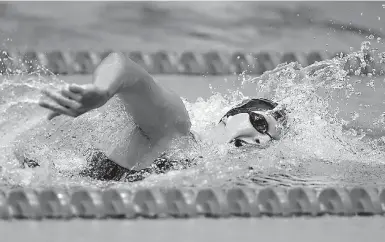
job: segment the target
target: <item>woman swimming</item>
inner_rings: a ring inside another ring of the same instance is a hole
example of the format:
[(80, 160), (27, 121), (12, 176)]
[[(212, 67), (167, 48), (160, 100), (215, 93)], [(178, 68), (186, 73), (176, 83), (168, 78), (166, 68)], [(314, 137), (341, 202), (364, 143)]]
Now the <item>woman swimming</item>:
[[(190, 137), (197, 142), (201, 139), (215, 143), (230, 143), (236, 146), (252, 145), (258, 147), (266, 146), (273, 140), (280, 138), (282, 127), (286, 125), (287, 117), (285, 110), (276, 103), (267, 99), (249, 99), (236, 106), (227, 112), (212, 131), (205, 135), (199, 135), (190, 130), (191, 124), (188, 113), (180, 97), (160, 84), (146, 71), (126, 56), (120, 53), (112, 53), (100, 63), (93, 74), (93, 84), (79, 85), (71, 84), (59, 90), (47, 89), (42, 90), (43, 96), (38, 105), (50, 110), (48, 117), (49, 121), (57, 116), (62, 115), (77, 117), (87, 112), (100, 107), (107, 103), (113, 96), (118, 95), (124, 104), (126, 112), (131, 115), (136, 126), (134, 130), (126, 135), (127, 143), (121, 143), (105, 152), (99, 151), (90, 152), (88, 159), (88, 167), (81, 173), (97, 179), (106, 180), (137, 180), (143, 178), (144, 174), (155, 172), (163, 172), (176, 164), (184, 166), (190, 166), (194, 160), (178, 161), (172, 161), (166, 158), (164, 153), (169, 147), (174, 138), (183, 137)], [(23, 164), (36, 164), (32, 161), (24, 158)]]

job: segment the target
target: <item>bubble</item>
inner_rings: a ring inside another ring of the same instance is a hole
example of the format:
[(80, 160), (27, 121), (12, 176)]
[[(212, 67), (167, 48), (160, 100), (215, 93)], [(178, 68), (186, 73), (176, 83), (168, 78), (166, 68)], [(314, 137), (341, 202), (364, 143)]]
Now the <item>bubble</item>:
[(353, 120), (355, 120), (360, 116), (359, 113), (355, 112), (353, 112), (351, 118)]
[(374, 80), (370, 80), (366, 85), (367, 86), (373, 88), (375, 87), (375, 83)]
[(370, 50), (371, 46), (371, 45), (370, 41), (364, 41), (363, 43), (362, 41), (361, 47), (361, 51), (366, 51)]

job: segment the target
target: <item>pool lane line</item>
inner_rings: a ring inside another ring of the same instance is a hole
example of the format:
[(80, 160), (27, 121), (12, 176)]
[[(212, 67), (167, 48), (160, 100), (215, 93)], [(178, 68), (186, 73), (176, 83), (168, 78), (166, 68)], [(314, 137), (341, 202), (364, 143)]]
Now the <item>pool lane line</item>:
[[(201, 53), (189, 51), (185, 51), (180, 53), (167, 51), (160, 51), (148, 53), (137, 51), (121, 51), (127, 56), (147, 70), (151, 74), (205, 75), (210, 76), (241, 74), (245, 72), (252, 75), (261, 75), (266, 71), (271, 70), (283, 63), (298, 62), (304, 67), (320, 61), (347, 56), (346, 52), (334, 52), (332, 53), (324, 51), (298, 52), (283, 52), (262, 51), (257, 53), (241, 52), (227, 53), (223, 52), (211, 51)], [(8, 74), (31, 73), (47, 74), (76, 75), (80, 74), (85, 75), (91, 74), (102, 59), (106, 57), (112, 51), (50, 51), (46, 52), (32, 51), (14, 51), (0, 50), (0, 74), (6, 75)], [(358, 69), (360, 74), (365, 74), (383, 75), (382, 64), (382, 59), (364, 56), (367, 65), (362, 65), (361, 57), (356, 56), (352, 56), (346, 63), (343, 68), (351, 74), (356, 74)]]
[(0, 192), (0, 220), (19, 219), (29, 219), (33, 220), (50, 219), (68, 219), (77, 218), (100, 219), (110, 218), (129, 219), (146, 218), (150, 219), (165, 218), (188, 218), (207, 217), (218, 218), (241, 217), (295, 217), (299, 216), (318, 217), (323, 215), (342, 216), (366, 216), (383, 215), (385, 210), (385, 189), (358, 187), (352, 188), (330, 187), (319, 190), (304, 187), (290, 188), (269, 187), (257, 189), (249, 187), (217, 188), (144, 188), (133, 190), (119, 188), (99, 189), (78, 187), (67, 189), (51, 188), (39, 189), (19, 188)]

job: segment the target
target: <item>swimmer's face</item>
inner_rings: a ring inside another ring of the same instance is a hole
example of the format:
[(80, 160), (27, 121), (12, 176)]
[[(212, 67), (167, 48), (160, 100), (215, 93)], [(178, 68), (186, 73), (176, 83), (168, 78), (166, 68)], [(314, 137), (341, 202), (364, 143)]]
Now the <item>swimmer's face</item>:
[(279, 134), (277, 128), (277, 121), (270, 115), (268, 111), (253, 111), (246, 113), (240, 113), (223, 119), (221, 122), (224, 126), (226, 137), (227, 142), (232, 143), (237, 147), (245, 145), (265, 146), (271, 141), (279, 138)]

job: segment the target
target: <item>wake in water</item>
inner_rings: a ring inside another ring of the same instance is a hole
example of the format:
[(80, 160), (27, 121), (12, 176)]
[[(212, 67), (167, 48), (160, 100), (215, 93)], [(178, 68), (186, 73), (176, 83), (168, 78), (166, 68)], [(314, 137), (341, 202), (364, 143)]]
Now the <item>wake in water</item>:
[[(347, 56), (320, 62), (304, 68), (297, 63), (283, 64), (259, 77), (250, 76), (245, 73), (239, 77), (240, 84), (238, 90), (230, 90), (226, 93), (214, 93), (208, 100), (198, 99), (195, 103), (185, 102), (193, 124), (192, 130), (202, 134), (213, 127), (226, 111), (245, 97), (242, 89), (252, 86), (255, 90), (255, 96), (269, 98), (285, 106), (289, 113), (289, 127), (280, 141), (275, 141), (265, 149), (236, 148), (227, 144), (214, 146), (203, 143), (192, 145), (188, 150), (178, 148), (181, 140), (175, 140), (167, 155), (174, 159), (181, 159), (201, 157), (193, 167), (181, 170), (173, 170), (163, 174), (153, 174), (142, 181), (133, 183), (101, 182), (77, 175), (84, 166), (88, 150), (97, 147), (103, 150), (119, 142), (124, 142), (121, 134), (133, 128), (133, 121), (123, 113), (124, 107), (117, 98), (112, 99), (107, 105), (75, 119), (67, 117), (59, 117), (50, 122), (45, 120), (46, 111), (38, 107), (39, 89), (47, 85), (65, 85), (55, 77), (36, 77), (28, 76), (6, 77), (0, 85), (0, 131), (2, 135), (0, 139), (0, 159), (2, 184), (6, 187), (19, 186), (95, 186), (102, 187), (114, 185), (127, 187), (144, 186), (231, 186), (238, 185), (261, 186), (269, 185), (290, 186), (303, 185), (317, 187), (333, 184), (344, 185), (370, 185), (385, 184), (384, 166), (385, 156), (382, 136), (384, 119), (380, 110), (370, 105), (359, 108), (352, 100), (361, 98), (362, 86), (369, 87), (373, 94), (383, 83), (381, 78), (368, 77), (360, 79), (362, 77), (349, 78), (348, 74), (354, 72), (357, 76), (363, 72), (379, 74), (381, 70), (373, 70), (373, 63), (382, 63), (382, 54), (375, 50), (371, 50), (369, 43), (365, 41), (360, 51), (351, 53)], [(25, 153), (32, 159), (39, 160), (40, 166), (33, 169), (21, 169), (14, 153), (16, 147), (16, 153)], [(365, 116), (366, 109), (377, 113), (362, 130), (356, 122), (361, 116)]]

